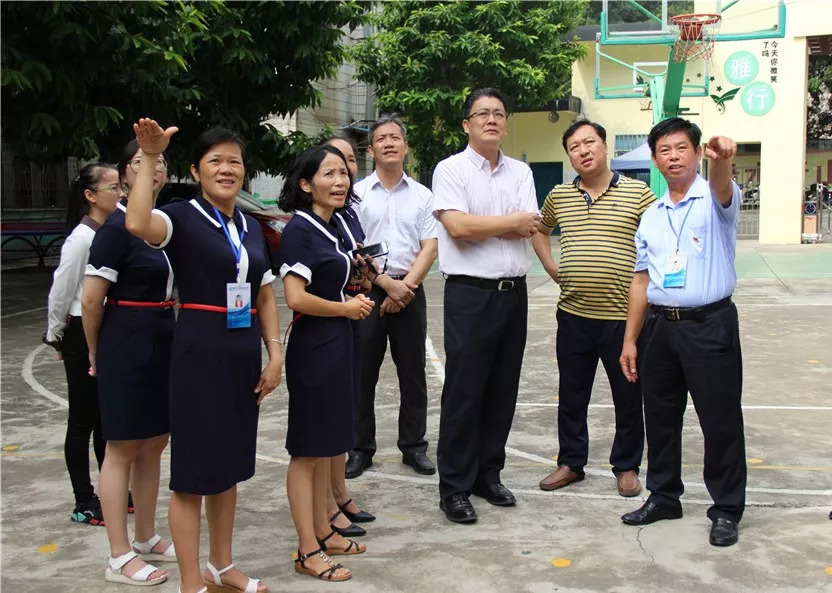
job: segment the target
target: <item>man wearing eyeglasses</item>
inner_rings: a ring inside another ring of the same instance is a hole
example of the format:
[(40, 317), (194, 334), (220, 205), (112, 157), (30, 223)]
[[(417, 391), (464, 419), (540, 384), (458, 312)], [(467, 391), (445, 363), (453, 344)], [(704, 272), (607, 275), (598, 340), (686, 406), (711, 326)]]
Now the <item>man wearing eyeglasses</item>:
[(446, 277), (444, 301), (444, 343), (446, 359), (446, 377), (442, 397), (438, 451), (440, 506), (449, 520), (460, 523), (473, 523), (478, 517), (468, 497), (472, 493), (499, 507), (515, 505), (515, 497), (499, 480), (505, 461), (505, 446), (514, 414), (527, 330), (527, 301), (526, 274), (531, 266), (530, 237), (536, 233), (539, 216), (532, 172), (525, 163), (505, 156), (499, 148), (507, 127), (506, 99), (498, 89), (486, 88), (473, 91), (465, 101), (462, 126), (470, 141), (465, 150), (438, 163), (433, 176), (434, 214), (441, 223), (438, 228), (440, 269)]

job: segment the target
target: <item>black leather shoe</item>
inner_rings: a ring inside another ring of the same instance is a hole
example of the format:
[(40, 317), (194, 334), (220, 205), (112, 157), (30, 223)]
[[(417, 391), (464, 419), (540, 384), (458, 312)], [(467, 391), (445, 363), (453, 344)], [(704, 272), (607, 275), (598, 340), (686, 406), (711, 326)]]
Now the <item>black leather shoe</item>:
[(345, 477), (348, 479), (352, 479), (358, 477), (368, 468), (372, 466), (372, 457), (363, 452), (349, 452), (345, 470)]
[(354, 500), (349, 499), (342, 505), (338, 505), (343, 514), (353, 523), (370, 522), (374, 521), (376, 517), (370, 513), (360, 509), (358, 513), (353, 513), (347, 510), (347, 506)]
[(498, 506), (512, 506), (516, 504), (516, 499), (510, 490), (500, 483), (492, 483), (480, 488), (473, 488), (472, 494), (486, 499), (490, 504)]
[(458, 523), (471, 523), (477, 521), (477, 514), (467, 495), (463, 493), (456, 493), (448, 497), (440, 502), (440, 508), (445, 514), (448, 520)]
[(336, 532), (343, 537), (347, 538), (358, 537), (365, 535), (367, 533), (365, 529), (353, 523), (351, 523), (348, 527), (344, 528), (340, 528), (331, 523), (331, 528)]
[(714, 519), (710, 533), (710, 544), (716, 546), (730, 546), (738, 543), (738, 523), (732, 520), (721, 517)]
[(662, 505), (658, 505), (654, 502), (648, 501), (639, 509), (630, 513), (625, 514), (621, 518), (625, 524), (638, 526), (651, 524), (657, 521), (667, 519), (682, 519), (683, 513), (681, 505), (674, 507)]
[(430, 460), (425, 453), (404, 453), (402, 460), (403, 463), (410, 466), (418, 473), (425, 475), (433, 475), (436, 471), (434, 464)]

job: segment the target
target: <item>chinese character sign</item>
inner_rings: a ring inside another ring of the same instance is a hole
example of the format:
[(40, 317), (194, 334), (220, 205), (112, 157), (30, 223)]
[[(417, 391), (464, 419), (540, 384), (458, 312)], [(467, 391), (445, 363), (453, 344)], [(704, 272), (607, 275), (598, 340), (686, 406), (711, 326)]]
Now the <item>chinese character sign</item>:
[(759, 81), (748, 85), (743, 90), (741, 94), (740, 100), (743, 110), (748, 114), (752, 116), (763, 116), (770, 112), (774, 105), (775, 101), (775, 93), (773, 88), (769, 83)]
[(777, 41), (764, 41), (761, 53), (761, 57), (766, 58), (769, 62), (769, 77), (771, 83), (777, 83), (778, 77), (779, 53), (779, 45)]
[(758, 73), (759, 69), (757, 58), (751, 52), (745, 51), (736, 51), (726, 60), (724, 72), (728, 81), (735, 85), (744, 85), (749, 83), (755, 79)]

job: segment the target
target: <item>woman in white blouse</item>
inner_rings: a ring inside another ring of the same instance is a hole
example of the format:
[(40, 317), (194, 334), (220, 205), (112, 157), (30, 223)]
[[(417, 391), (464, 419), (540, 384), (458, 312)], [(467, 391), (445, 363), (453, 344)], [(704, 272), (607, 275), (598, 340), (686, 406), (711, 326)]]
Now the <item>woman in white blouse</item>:
[(63, 244), (59, 265), (55, 272), (48, 299), (48, 328), (42, 340), (57, 350), (57, 359), (63, 360), (67, 378), (69, 410), (65, 443), (65, 458), (76, 502), (71, 517), (73, 521), (95, 525), (104, 525), (102, 511), (89, 476), (89, 441), (92, 433), (95, 453), (100, 469), (104, 457), (105, 443), (101, 436), (101, 424), (97, 398), (97, 380), (89, 374), (89, 357), (81, 320), (81, 297), (85, 269), (88, 261), (90, 246), (98, 228), (115, 209), (123, 194), (116, 169), (111, 165), (100, 163), (85, 165), (72, 185), (67, 218), (68, 226), (73, 229)]

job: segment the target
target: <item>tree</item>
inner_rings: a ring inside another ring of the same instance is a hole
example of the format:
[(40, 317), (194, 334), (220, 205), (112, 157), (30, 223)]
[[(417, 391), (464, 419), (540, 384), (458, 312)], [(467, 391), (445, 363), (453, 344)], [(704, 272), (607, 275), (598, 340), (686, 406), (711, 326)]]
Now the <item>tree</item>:
[(812, 56), (809, 60), (809, 76), (808, 87), (809, 97), (807, 129), (807, 137), (815, 139), (832, 139), (832, 56)]
[(432, 171), (436, 163), (464, 146), (465, 135), (461, 128), (463, 102), (471, 89), (495, 85), (508, 94), (522, 107), (541, 107), (570, 91), (572, 63), (585, 53), (580, 43), (564, 40), (580, 21), (584, 6), (582, 2), (526, 2), (518, 0), (499, 0), (491, 2), (452, 1), (448, 2), (388, 2), (371, 18), (379, 31), (355, 46), (349, 56), (356, 65), (358, 79), (377, 85), (377, 105), (381, 111), (402, 113), (408, 123), (408, 139), (423, 173)]
[(177, 172), (183, 174), (189, 163), (188, 150), (194, 137), (211, 125), (224, 125), (240, 133), (249, 143), (249, 172), (281, 173), (294, 154), (311, 141), (299, 133), (287, 136), (262, 123), (271, 115), (286, 115), (321, 102), (312, 82), (332, 75), (343, 60), (342, 27), (359, 25), (365, 8), (355, 2), (168, 2), (156, 0), (148, 2), (2, 2), (2, 129), (4, 138), (20, 155), (42, 161), (62, 160), (69, 156), (113, 158), (132, 134), (131, 125), (140, 116), (152, 116), (165, 125), (180, 126), (168, 156)]

